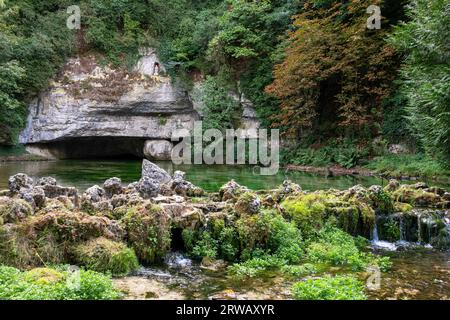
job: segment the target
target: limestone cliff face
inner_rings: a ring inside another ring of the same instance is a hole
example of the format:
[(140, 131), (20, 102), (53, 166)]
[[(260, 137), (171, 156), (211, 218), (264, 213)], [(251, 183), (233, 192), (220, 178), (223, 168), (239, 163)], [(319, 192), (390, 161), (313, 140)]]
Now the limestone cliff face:
[(71, 59), (51, 85), (49, 89), (31, 103), (26, 128), (19, 137), (21, 143), (27, 145), (30, 152), (56, 158), (89, 156), (99, 152), (98, 147), (104, 148), (103, 152), (116, 151), (141, 155), (145, 140), (170, 140), (172, 133), (175, 129), (192, 129), (194, 121), (199, 119), (199, 115), (194, 109), (187, 93), (174, 87), (169, 77), (165, 76), (164, 68), (152, 50), (147, 50), (132, 72), (121, 69), (114, 69), (101, 65), (94, 56), (87, 56)]

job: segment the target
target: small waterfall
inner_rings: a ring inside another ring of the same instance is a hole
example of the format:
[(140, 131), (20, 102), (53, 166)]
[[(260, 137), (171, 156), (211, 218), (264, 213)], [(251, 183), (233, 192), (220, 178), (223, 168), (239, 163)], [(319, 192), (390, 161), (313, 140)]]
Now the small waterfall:
[(188, 258), (187, 258), (182, 254), (178, 252), (169, 252), (166, 256), (164, 260), (164, 263), (170, 268), (183, 268), (190, 267), (192, 264), (192, 260)]
[(376, 221), (375, 223), (372, 231), (372, 238), (373, 242), (378, 242), (379, 240), (377, 225)]
[(399, 219), (399, 224), (400, 238), (400, 242), (404, 242), (406, 239), (406, 232), (404, 222), (404, 220), (402, 216), (400, 216)]
[(379, 238), (378, 232), (377, 223), (375, 222), (372, 232), (372, 247), (376, 249), (378, 249), (390, 251), (395, 251), (397, 250), (397, 246), (395, 244), (385, 241), (380, 241)]
[(418, 237), (418, 243), (422, 243), (422, 239), (421, 224), (421, 213), (418, 213), (417, 216), (417, 221)]

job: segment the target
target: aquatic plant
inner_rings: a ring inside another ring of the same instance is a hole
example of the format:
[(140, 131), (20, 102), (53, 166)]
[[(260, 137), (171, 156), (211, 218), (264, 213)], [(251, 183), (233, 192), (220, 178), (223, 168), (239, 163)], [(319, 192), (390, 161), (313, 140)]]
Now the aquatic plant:
[(366, 300), (367, 298), (364, 292), (364, 287), (363, 283), (354, 277), (350, 276), (334, 276), (336, 277), (328, 276), (316, 279), (310, 279), (293, 284), (292, 293), (295, 299), (300, 300)]

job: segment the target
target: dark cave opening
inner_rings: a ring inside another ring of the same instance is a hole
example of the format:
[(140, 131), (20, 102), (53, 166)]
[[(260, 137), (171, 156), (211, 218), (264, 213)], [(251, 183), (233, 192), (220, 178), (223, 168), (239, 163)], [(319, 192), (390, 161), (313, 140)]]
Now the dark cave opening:
[(146, 138), (120, 137), (86, 137), (84, 138), (75, 138), (66, 140), (62, 140), (48, 143), (34, 144), (27, 145), (31, 153), (51, 156), (58, 159), (138, 159), (142, 159), (144, 156), (143, 151)]
[(182, 234), (183, 230), (183, 229), (174, 227), (171, 231), (171, 251), (174, 252), (182, 252), (186, 251)]

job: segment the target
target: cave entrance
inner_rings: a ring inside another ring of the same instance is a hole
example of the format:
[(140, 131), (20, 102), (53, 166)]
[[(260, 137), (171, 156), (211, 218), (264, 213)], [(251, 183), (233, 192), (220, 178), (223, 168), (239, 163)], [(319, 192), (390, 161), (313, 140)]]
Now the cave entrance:
[(186, 250), (184, 243), (183, 237), (182, 235), (183, 229), (175, 227), (173, 227), (171, 231), (171, 251), (174, 252), (185, 252)]
[(122, 137), (88, 137), (84, 138), (76, 138), (58, 141), (42, 144), (32, 144), (26, 145), (31, 153), (36, 154), (47, 155), (59, 159), (141, 159), (144, 157), (143, 150), (146, 139), (142, 138)]

